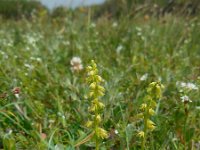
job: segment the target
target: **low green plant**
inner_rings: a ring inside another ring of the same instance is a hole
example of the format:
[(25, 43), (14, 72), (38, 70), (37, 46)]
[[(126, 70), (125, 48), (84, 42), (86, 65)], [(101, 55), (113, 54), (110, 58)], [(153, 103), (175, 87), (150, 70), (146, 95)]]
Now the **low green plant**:
[(99, 143), (101, 139), (103, 139), (108, 138), (108, 134), (106, 130), (101, 127), (102, 119), (101, 113), (105, 106), (100, 100), (101, 97), (104, 96), (105, 90), (103, 86), (101, 84), (103, 81), (102, 77), (99, 74), (98, 76), (98, 71), (96, 63), (95, 63), (93, 59), (91, 62), (91, 66), (88, 66), (87, 68), (88, 78), (87, 76), (87, 81), (89, 84), (90, 91), (89, 94), (89, 98), (91, 99), (90, 103), (89, 112), (91, 114), (90, 116), (90, 120), (87, 121), (86, 126), (91, 129), (93, 134), (95, 138), (95, 144), (96, 150), (99, 150)]
[(90, 105), (88, 109), (90, 115), (90, 119), (87, 121), (86, 126), (88, 128), (93, 132), (90, 134), (84, 139), (75, 146), (78, 146), (88, 141), (94, 137), (95, 141), (95, 149), (98, 150), (99, 150), (100, 146), (100, 143), (101, 139), (105, 139), (108, 138), (108, 134), (106, 130), (102, 128), (101, 123), (102, 125), (102, 118), (101, 114), (104, 109), (105, 106), (100, 100), (101, 97), (104, 96), (105, 90), (103, 86), (101, 85), (104, 81), (102, 77), (99, 74), (98, 76), (98, 71), (96, 63), (95, 64), (94, 60), (91, 61), (91, 65), (87, 67), (87, 72), (88, 76), (87, 79), (86, 79), (89, 85), (89, 92), (88, 96), (90, 99)]
[(147, 95), (144, 99), (144, 103), (142, 104), (140, 108), (141, 112), (142, 113), (138, 114), (138, 117), (142, 119), (143, 123), (143, 130), (139, 131), (138, 134), (139, 137), (142, 138), (142, 150), (146, 149), (146, 141), (148, 134), (149, 133), (153, 131), (155, 129), (156, 125), (151, 119), (152, 116), (156, 114), (155, 113), (154, 109), (155, 109), (157, 105), (156, 100), (160, 99), (162, 94), (162, 90), (164, 87), (161, 83), (157, 82), (153, 82), (148, 86), (147, 91)]

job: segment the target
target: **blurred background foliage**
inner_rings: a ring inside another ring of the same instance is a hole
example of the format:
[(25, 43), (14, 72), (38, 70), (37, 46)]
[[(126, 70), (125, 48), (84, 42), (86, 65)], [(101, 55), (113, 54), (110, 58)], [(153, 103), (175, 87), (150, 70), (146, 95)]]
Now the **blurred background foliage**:
[[(95, 18), (103, 15), (107, 15), (109, 17), (119, 17), (125, 14), (129, 15), (130, 16), (134, 16), (139, 10), (140, 14), (141, 12), (151, 14), (149, 15), (155, 14), (158, 16), (163, 15), (166, 13), (170, 13), (190, 15), (195, 15), (200, 12), (200, 1), (198, 0), (105, 0), (107, 1), (100, 6), (93, 6), (93, 9), (97, 11), (93, 14)], [(31, 18), (32, 14), (34, 13), (38, 15), (40, 11), (48, 11), (48, 9), (38, 1), (26, 0), (1, 0), (0, 3), (0, 16), (4, 18), (12, 18), (19, 19), (23, 17), (30, 18)], [(51, 12), (51, 16), (56, 17), (62, 16), (66, 15), (67, 11), (67, 10), (71, 10), (70, 8), (66, 8), (61, 6), (56, 8), (52, 11)], [(87, 6), (86, 8), (83, 9), (87, 9)]]
[(1, 17), (6, 18), (12, 18), (19, 19), (23, 17), (30, 18), (33, 13), (37, 13), (37, 11), (42, 11), (40, 10), (46, 9), (39, 1), (35, 1), (19, 0), (1, 0), (0, 3), (0, 13)]
[(136, 14), (139, 11), (141, 14), (141, 11), (150, 14), (155, 13), (158, 15), (163, 15), (166, 13), (176, 13), (190, 15), (195, 15), (200, 9), (200, 1), (196, 0), (109, 0), (100, 8), (99, 13), (100, 14), (107, 12), (107, 13), (112, 15), (113, 16), (118, 17), (121, 15), (128, 14), (132, 16)]

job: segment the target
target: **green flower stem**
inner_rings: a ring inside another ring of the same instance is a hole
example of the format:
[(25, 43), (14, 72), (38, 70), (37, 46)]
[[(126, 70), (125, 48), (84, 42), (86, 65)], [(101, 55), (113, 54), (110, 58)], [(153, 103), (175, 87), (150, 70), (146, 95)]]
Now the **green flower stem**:
[[(97, 121), (96, 120), (98, 113), (96, 110), (95, 115), (95, 133), (96, 131), (95, 135), (99, 134), (96, 132), (98, 132), (97, 128), (98, 130), (99, 125)], [(95, 144), (96, 142), (95, 146), (96, 144), (95, 150), (99, 150), (99, 139), (96, 135), (95, 138)]]
[[(147, 113), (145, 110), (144, 121), (144, 136), (142, 142), (142, 150), (146, 149), (145, 148), (146, 141), (147, 129), (147, 124), (148, 116), (147, 118)], [(147, 110), (148, 110), (148, 109), (147, 108)]]
[(99, 150), (99, 140), (96, 136), (96, 146), (95, 150)]
[(187, 144), (186, 140), (187, 132), (186, 134), (187, 131), (186, 130), (187, 126), (186, 128), (187, 124), (188, 113), (187, 104), (184, 104), (185, 115), (184, 122), (184, 150), (187, 150)]

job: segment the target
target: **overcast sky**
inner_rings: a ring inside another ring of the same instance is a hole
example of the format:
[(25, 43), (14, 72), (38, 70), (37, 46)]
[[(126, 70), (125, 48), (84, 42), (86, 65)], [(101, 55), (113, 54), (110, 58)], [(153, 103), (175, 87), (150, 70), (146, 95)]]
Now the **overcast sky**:
[(42, 4), (43, 4), (50, 9), (51, 9), (58, 6), (65, 6), (74, 8), (75, 7), (85, 5), (100, 4), (104, 2), (106, 0), (40, 0)]

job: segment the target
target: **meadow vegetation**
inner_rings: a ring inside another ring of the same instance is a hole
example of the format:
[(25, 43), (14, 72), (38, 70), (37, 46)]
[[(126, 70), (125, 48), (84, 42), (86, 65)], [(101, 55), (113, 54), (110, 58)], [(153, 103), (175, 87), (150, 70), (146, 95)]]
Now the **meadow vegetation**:
[(16, 19), (0, 18), (0, 146), (6, 150), (24, 149), (43, 150), (47, 149), (56, 150), (78, 150), (95, 149), (105, 150), (109, 149), (116, 150), (137, 150), (142, 149), (159, 150), (200, 150), (200, 46), (199, 42), (200, 32), (200, 18), (199, 14), (191, 15), (183, 15), (172, 13), (167, 13), (160, 15), (146, 11), (136, 11), (130, 15), (121, 15), (113, 17), (108, 14), (100, 15), (96, 14), (97, 7), (81, 8), (74, 10), (66, 10), (58, 17), (49, 15), (47, 11), (43, 9), (37, 12), (37, 16), (31, 15), (31, 19), (24, 18)]

